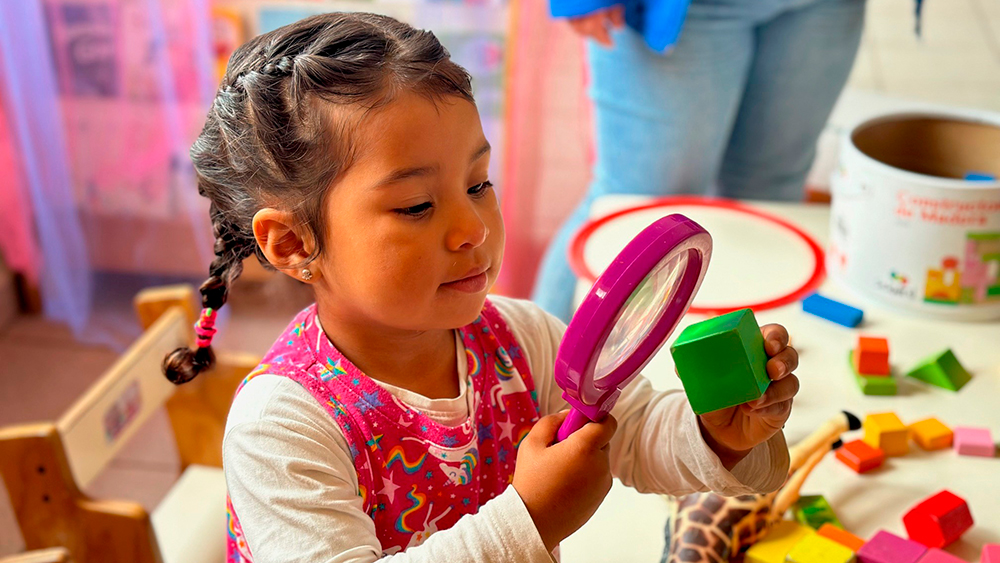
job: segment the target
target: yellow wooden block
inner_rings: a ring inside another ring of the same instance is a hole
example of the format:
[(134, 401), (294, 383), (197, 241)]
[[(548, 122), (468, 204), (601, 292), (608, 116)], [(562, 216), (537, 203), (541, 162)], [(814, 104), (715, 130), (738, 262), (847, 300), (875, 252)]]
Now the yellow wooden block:
[(880, 413), (866, 416), (864, 423), (864, 434), (863, 441), (872, 446), (882, 449), (886, 456), (901, 456), (909, 452), (909, 430), (894, 413)]
[(787, 554), (802, 540), (807, 536), (815, 535), (815, 531), (808, 527), (793, 521), (780, 521), (772, 527), (765, 537), (753, 545), (746, 553), (744, 561), (748, 563), (785, 563)]
[(787, 562), (792, 563), (852, 563), (855, 559), (854, 552), (849, 548), (831, 539), (815, 534), (806, 536), (793, 547), (787, 556)]
[(934, 450), (950, 448), (953, 442), (953, 431), (936, 418), (932, 417), (917, 422), (910, 425), (910, 429), (914, 439), (920, 447), (926, 450)]

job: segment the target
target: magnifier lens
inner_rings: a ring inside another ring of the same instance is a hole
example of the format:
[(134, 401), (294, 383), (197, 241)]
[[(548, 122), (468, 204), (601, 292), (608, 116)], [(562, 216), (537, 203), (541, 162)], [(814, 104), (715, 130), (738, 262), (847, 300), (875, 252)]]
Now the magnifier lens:
[(671, 301), (674, 292), (679, 286), (678, 282), (688, 265), (688, 251), (666, 256), (658, 263), (635, 289), (618, 315), (611, 331), (603, 346), (596, 363), (594, 374), (595, 383), (616, 370), (628, 357), (632, 355), (653, 329)]

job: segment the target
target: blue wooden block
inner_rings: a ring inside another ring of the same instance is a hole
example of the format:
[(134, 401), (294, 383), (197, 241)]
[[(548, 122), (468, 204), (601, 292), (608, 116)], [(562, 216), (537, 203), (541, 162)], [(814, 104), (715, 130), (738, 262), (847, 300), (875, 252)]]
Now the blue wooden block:
[(987, 173), (977, 172), (973, 172), (969, 171), (971, 172), (967, 172), (964, 179), (968, 181), (979, 181), (992, 182), (997, 180), (997, 178)]
[(857, 326), (863, 321), (863, 311), (859, 309), (822, 296), (817, 293), (814, 293), (803, 300), (802, 305), (805, 312), (821, 317), (841, 325), (852, 328)]

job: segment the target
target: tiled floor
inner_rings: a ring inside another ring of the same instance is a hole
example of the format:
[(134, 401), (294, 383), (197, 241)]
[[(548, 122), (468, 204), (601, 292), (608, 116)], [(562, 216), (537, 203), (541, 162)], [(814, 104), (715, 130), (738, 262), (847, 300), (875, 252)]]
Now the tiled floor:
[[(869, 0), (867, 28), (849, 86), (854, 91), (873, 92), (894, 97), (1000, 111), (1000, 0), (924, 0), (923, 30), (921, 39), (913, 34), (913, 0)], [(57, 418), (114, 360), (117, 354), (104, 348), (79, 344), (65, 328), (38, 318), (20, 317), (0, 331), (0, 425)], [(177, 464), (167, 421), (162, 415), (155, 418), (89, 489), (94, 496), (134, 498), (150, 509), (160, 501), (176, 476)], [(235, 321), (219, 333), (218, 347), (263, 353), (295, 311), (304, 305), (302, 294), (286, 297), (287, 284), (280, 280), (260, 287), (236, 287), (229, 308)], [(7, 533), (0, 533), (0, 556), (17, 549)], [(13, 529), (0, 509), (0, 531)]]
[(900, 98), (1000, 111), (1000, 0), (924, 0), (921, 36), (914, 34), (914, 0), (868, 0), (866, 28), (857, 60), (848, 84), (850, 88), (872, 91)]

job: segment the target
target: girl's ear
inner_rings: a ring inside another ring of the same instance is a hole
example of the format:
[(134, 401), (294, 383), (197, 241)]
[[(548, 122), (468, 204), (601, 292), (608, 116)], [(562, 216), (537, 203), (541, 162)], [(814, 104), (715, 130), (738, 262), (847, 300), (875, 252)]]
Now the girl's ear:
[(301, 281), (315, 281), (318, 270), (313, 272), (307, 277), (303, 277), (303, 265), (316, 248), (316, 242), (311, 232), (303, 227), (292, 213), (272, 208), (263, 208), (255, 214), (252, 221), (252, 227), (255, 238), (263, 253), (272, 266)]

